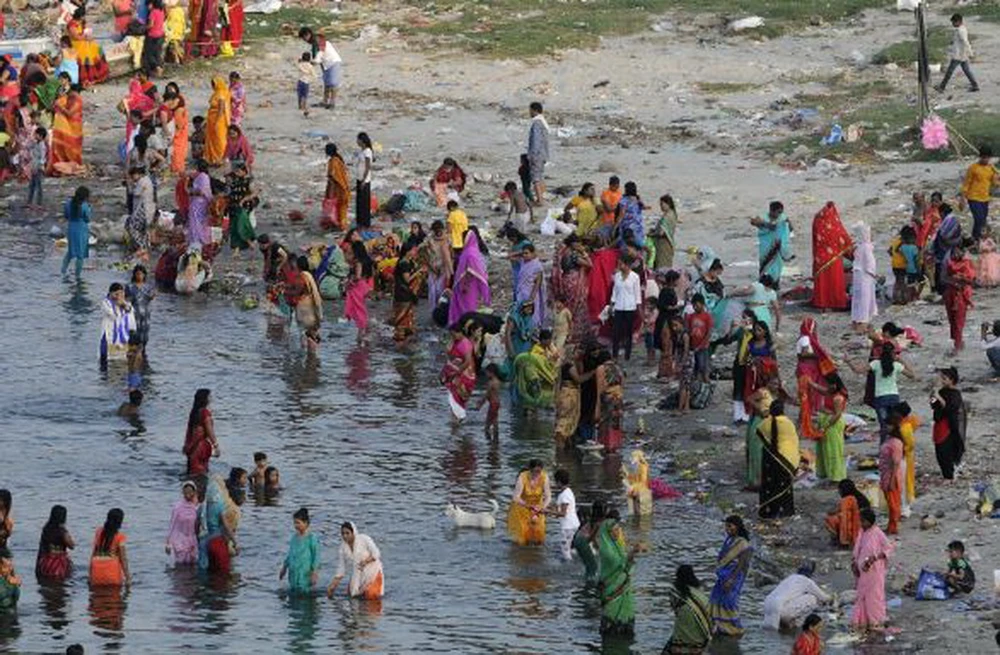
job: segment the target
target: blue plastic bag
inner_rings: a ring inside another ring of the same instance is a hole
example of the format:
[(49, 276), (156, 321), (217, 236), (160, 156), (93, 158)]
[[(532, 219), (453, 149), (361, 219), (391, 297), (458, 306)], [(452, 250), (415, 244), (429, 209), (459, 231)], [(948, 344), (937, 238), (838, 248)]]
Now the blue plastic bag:
[(947, 584), (943, 575), (926, 569), (922, 569), (917, 582), (916, 591), (916, 600), (946, 600), (950, 597), (950, 593)]

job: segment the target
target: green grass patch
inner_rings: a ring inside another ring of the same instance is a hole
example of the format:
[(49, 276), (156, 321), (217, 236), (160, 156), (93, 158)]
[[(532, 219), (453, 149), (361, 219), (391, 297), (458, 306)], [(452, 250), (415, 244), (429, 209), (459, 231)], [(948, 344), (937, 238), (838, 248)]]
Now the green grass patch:
[(754, 83), (732, 82), (701, 82), (697, 84), (699, 90), (705, 93), (717, 95), (723, 95), (749, 92), (760, 87), (760, 85)]
[(756, 15), (769, 20), (799, 23), (819, 19), (829, 22), (851, 17), (869, 9), (884, 8), (894, 6), (896, 1), (882, 0), (675, 0), (669, 4), (675, 7), (701, 13), (717, 13), (734, 18)]
[(338, 17), (327, 10), (289, 7), (281, 9), (273, 14), (263, 15), (252, 14), (247, 16), (245, 30), (249, 40), (269, 39), (284, 35), (297, 36), (298, 28), (305, 26), (321, 31), (333, 37), (347, 31), (338, 29)]
[(971, 6), (956, 7), (950, 7), (943, 10), (943, 13), (949, 16), (957, 11), (965, 16), (974, 16), (983, 21), (996, 22), (1000, 22), (1000, 3), (996, 2), (981, 2), (980, 4)]
[[(917, 59), (917, 41), (913, 39), (895, 43), (881, 50), (873, 56), (872, 63), (878, 65), (893, 63), (903, 66), (911, 66)], [(928, 30), (928, 52), (931, 63), (947, 63), (948, 57), (948, 49), (951, 43), (952, 33), (951, 28), (937, 26)]]

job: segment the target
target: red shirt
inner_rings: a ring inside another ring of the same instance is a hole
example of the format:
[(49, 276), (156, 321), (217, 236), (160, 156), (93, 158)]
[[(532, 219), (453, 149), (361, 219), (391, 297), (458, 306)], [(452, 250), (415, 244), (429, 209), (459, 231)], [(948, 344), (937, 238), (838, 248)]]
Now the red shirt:
[(165, 12), (160, 9), (154, 9), (149, 12), (147, 27), (147, 36), (151, 38), (163, 38), (165, 34), (164, 26), (165, 22)]
[(696, 312), (686, 316), (685, 321), (686, 327), (689, 334), (690, 344), (691, 351), (698, 351), (707, 349), (710, 344), (713, 322), (712, 316), (707, 312)]

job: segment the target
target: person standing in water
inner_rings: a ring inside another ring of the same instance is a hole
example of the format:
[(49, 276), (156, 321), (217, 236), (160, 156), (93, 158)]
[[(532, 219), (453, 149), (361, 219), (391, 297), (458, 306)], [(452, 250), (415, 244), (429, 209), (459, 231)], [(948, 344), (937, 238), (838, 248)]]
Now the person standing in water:
[(198, 557), (197, 523), (198, 503), (197, 485), (189, 479), (182, 484), (182, 498), (176, 502), (173, 508), (165, 548), (166, 554), (173, 555), (174, 565), (188, 565), (197, 563)]
[(327, 597), (332, 598), (342, 579), (350, 573), (350, 580), (348, 590), (350, 597), (376, 601), (384, 596), (384, 577), (380, 551), (373, 540), (367, 535), (360, 533), (352, 522), (344, 522), (341, 527), (342, 542), (339, 550), (338, 567), (334, 577), (327, 589)]
[(73, 196), (64, 205), (64, 218), (68, 221), (67, 236), (67, 250), (62, 263), (61, 274), (66, 276), (70, 262), (75, 261), (75, 277), (80, 278), (84, 262), (89, 256), (89, 224), (91, 217), (91, 207), (89, 203), (90, 191), (86, 186), (79, 186)]
[(144, 355), (149, 336), (151, 311), (150, 304), (157, 294), (154, 285), (148, 281), (148, 273), (146, 267), (140, 264), (134, 267), (130, 282), (125, 288), (126, 299), (131, 303), (134, 311), (136, 322), (135, 332)]
[(309, 509), (302, 507), (293, 514), (293, 520), (295, 531), (291, 538), (287, 555), (279, 574), (279, 580), (283, 580), (288, 573), (288, 589), (291, 594), (309, 594), (317, 584), (318, 580), (320, 564), (320, 543), (318, 537), (309, 531), (310, 525)]

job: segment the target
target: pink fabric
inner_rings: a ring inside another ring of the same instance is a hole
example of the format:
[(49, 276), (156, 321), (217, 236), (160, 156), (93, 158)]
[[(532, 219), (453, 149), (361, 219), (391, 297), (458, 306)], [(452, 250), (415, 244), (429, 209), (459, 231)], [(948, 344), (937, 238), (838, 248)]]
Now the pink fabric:
[(882, 624), (886, 619), (885, 585), (888, 560), (876, 559), (867, 572), (862, 570), (863, 563), (869, 557), (875, 558), (884, 553), (888, 558), (894, 550), (894, 546), (879, 527), (875, 525), (866, 530), (863, 530), (856, 540), (853, 553), (854, 562), (860, 574), (856, 583), (857, 595), (852, 614), (852, 625), (858, 627)]
[(374, 284), (372, 278), (362, 278), (351, 283), (346, 294), (345, 301), (345, 317), (354, 322), (358, 329), (366, 329), (368, 325), (368, 313), (366, 303), (366, 298), (373, 288)]
[(896, 479), (895, 489), (902, 489), (904, 485), (902, 462), (904, 453), (902, 440), (895, 438), (889, 438), (880, 446), (879, 464), (880, 486), (884, 492), (891, 489), (890, 483), (894, 475)]
[(466, 235), (465, 243), (457, 264), (453, 285), (453, 292), (449, 308), (448, 323), (452, 325), (460, 319), (465, 313), (477, 311), (482, 306), (489, 306), (491, 302), (491, 294), (485, 260), (480, 250), (477, 236), (470, 230)]
[(196, 530), (198, 503), (181, 499), (174, 505), (172, 513), (168, 535), (166, 540), (173, 553), (175, 564), (188, 564), (195, 563), (198, 558), (198, 546)]
[(985, 237), (980, 241), (979, 248), (979, 259), (977, 265), (977, 281), (981, 286), (992, 287), (1000, 284), (1000, 253), (997, 252), (997, 246), (993, 239), (989, 237)]
[(652, 495), (655, 500), (664, 499), (674, 499), (682, 497), (683, 494), (661, 479), (659, 478), (654, 478), (648, 482)]
[(244, 115), (246, 107), (246, 93), (242, 82), (235, 82), (230, 85), (231, 103), (231, 124), (240, 125)]

